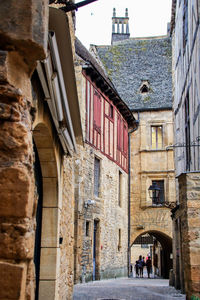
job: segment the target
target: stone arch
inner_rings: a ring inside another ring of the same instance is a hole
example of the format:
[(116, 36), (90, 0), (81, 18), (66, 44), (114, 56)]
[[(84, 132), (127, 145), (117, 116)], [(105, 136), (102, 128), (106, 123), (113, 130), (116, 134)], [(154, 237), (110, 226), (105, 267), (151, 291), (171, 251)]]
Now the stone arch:
[(51, 132), (52, 132), (48, 125), (44, 123), (39, 123), (34, 126), (33, 135), (34, 143), (37, 150), (41, 170), (42, 184), (42, 214), (41, 237), (40, 267), (39, 286), (39, 292), (38, 299), (54, 299), (57, 292), (57, 285), (59, 258), (59, 218), (60, 214), (59, 195), (59, 183), (58, 160), (56, 156), (56, 147)]
[(143, 235), (148, 234), (151, 236), (153, 236), (161, 244), (162, 248), (161, 260), (162, 264), (162, 276), (165, 278), (169, 278), (169, 272), (171, 268), (172, 270), (172, 260), (171, 256), (172, 250), (172, 237), (167, 234), (167, 233), (157, 230), (153, 229), (154, 230), (144, 230), (138, 234), (136, 234), (132, 240), (131, 247), (133, 246), (136, 239)]

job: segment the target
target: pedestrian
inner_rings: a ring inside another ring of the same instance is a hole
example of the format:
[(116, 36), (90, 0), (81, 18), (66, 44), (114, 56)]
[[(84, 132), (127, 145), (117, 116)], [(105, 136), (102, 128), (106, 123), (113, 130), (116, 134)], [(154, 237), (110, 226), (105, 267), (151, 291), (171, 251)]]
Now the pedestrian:
[(133, 266), (131, 262), (130, 267), (130, 277), (133, 277)]
[(144, 278), (143, 277), (143, 272), (144, 262), (141, 255), (140, 254), (138, 263), (139, 265), (139, 273), (140, 277)]
[(147, 270), (148, 278), (150, 278), (150, 274), (152, 266), (152, 263), (150, 255), (146, 261), (146, 266)]
[(139, 277), (139, 264), (138, 259), (135, 263), (135, 269), (136, 277)]

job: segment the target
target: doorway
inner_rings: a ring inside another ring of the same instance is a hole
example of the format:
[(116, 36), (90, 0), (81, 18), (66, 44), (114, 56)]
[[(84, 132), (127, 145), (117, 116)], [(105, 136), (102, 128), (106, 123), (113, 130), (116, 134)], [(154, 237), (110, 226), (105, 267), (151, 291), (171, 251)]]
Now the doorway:
[(100, 231), (100, 224), (99, 220), (94, 220), (94, 224), (93, 241), (93, 282), (94, 280), (98, 280), (100, 279), (99, 270), (99, 249)]

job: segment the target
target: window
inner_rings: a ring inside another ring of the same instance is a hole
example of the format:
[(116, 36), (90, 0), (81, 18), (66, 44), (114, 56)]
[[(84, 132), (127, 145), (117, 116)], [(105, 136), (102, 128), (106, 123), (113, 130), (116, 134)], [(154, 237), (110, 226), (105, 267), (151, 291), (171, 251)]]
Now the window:
[(96, 129), (98, 131), (102, 130), (101, 129), (101, 98), (99, 93), (95, 90), (94, 93), (94, 129)]
[(156, 180), (152, 181), (152, 185), (153, 183), (157, 183), (155, 184), (160, 188), (159, 197), (157, 199), (153, 198), (152, 200), (152, 204), (157, 205), (164, 204), (165, 200), (164, 195), (164, 180), (159, 180), (155, 181)]
[(91, 91), (90, 82), (88, 81), (86, 81), (87, 87), (87, 95), (86, 100), (87, 104), (86, 115), (86, 124), (87, 136), (88, 141), (89, 139), (90, 123), (90, 105), (91, 95)]
[(94, 195), (98, 197), (99, 196), (99, 192), (100, 176), (100, 161), (99, 159), (95, 157), (94, 164)]
[(162, 126), (151, 126), (151, 142), (152, 148), (153, 150), (160, 149), (162, 148), (163, 144), (162, 130)]
[(113, 118), (113, 107), (114, 106), (110, 105), (109, 114), (109, 116), (112, 120)]
[(149, 81), (147, 80), (143, 80), (141, 85), (140, 88), (140, 93), (142, 94), (149, 93), (150, 89)]
[(185, 49), (187, 43), (188, 37), (188, 0), (184, 0), (184, 6), (183, 21), (183, 49)]
[(121, 204), (122, 192), (122, 173), (123, 172), (119, 171), (119, 179), (118, 186), (119, 184), (118, 189), (118, 204), (121, 208)]
[(188, 92), (185, 101), (185, 134), (186, 150), (186, 170), (190, 170), (191, 155), (190, 140), (190, 118), (189, 101), (189, 94)]
[(121, 119), (119, 115), (118, 114), (117, 123), (117, 148), (118, 150), (122, 150), (122, 142), (123, 140), (121, 128)]
[(121, 229), (119, 229), (118, 236), (118, 251), (120, 251), (121, 247)]
[(123, 150), (126, 155), (128, 151), (128, 130), (126, 125), (124, 123), (124, 130), (123, 134), (124, 138), (123, 141)]
[(90, 224), (90, 222), (88, 221), (86, 221), (86, 225), (85, 232), (86, 236), (89, 236)]
[(140, 88), (141, 93), (148, 93), (149, 89), (148, 89), (147, 85), (144, 84), (141, 88), (141, 90)]

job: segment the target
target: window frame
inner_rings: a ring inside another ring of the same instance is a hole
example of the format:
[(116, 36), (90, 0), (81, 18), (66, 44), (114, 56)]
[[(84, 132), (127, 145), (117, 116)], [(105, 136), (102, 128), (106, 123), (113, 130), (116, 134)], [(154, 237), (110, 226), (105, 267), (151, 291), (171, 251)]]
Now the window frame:
[[(160, 183), (162, 183), (162, 185), (163, 189), (161, 189), (162, 193), (162, 202), (160, 198), (159, 197), (159, 200), (158, 201), (157, 203), (154, 203), (152, 198), (152, 206), (164, 206), (165, 200), (165, 180), (163, 179), (154, 179), (156, 180), (152, 180), (152, 186), (155, 181), (156, 183), (159, 188), (161, 187)], [(159, 193), (159, 196), (160, 197), (160, 195)]]
[(100, 134), (101, 130), (101, 96), (99, 92), (95, 89), (94, 88), (93, 97), (93, 126), (94, 130), (97, 130)]
[(123, 178), (123, 174), (119, 169), (118, 182), (118, 206), (121, 207), (122, 205), (122, 184)]
[[(151, 125), (151, 130), (150, 128), (151, 132), (151, 149), (154, 150), (162, 150), (163, 148), (163, 125)], [(152, 139), (152, 132), (153, 134), (152, 129), (155, 128), (156, 128), (156, 148), (153, 148)], [(162, 145), (159, 149), (158, 144), (158, 133), (157, 128), (161, 128), (161, 135), (162, 141)]]
[(189, 95), (189, 91), (188, 91), (186, 96), (184, 105), (185, 113), (185, 143), (186, 149), (185, 147), (186, 155), (186, 170), (189, 171), (190, 171), (191, 157), (191, 147), (190, 143), (191, 139), (190, 134), (190, 110)]
[[(99, 197), (100, 191), (100, 182), (101, 166), (101, 160), (97, 157), (95, 155), (94, 160), (94, 194), (95, 197)], [(98, 163), (98, 177), (95, 169), (95, 167), (97, 164), (95, 162), (99, 162)]]
[(90, 236), (90, 221), (88, 220), (86, 220), (85, 225), (85, 236), (88, 237)]

